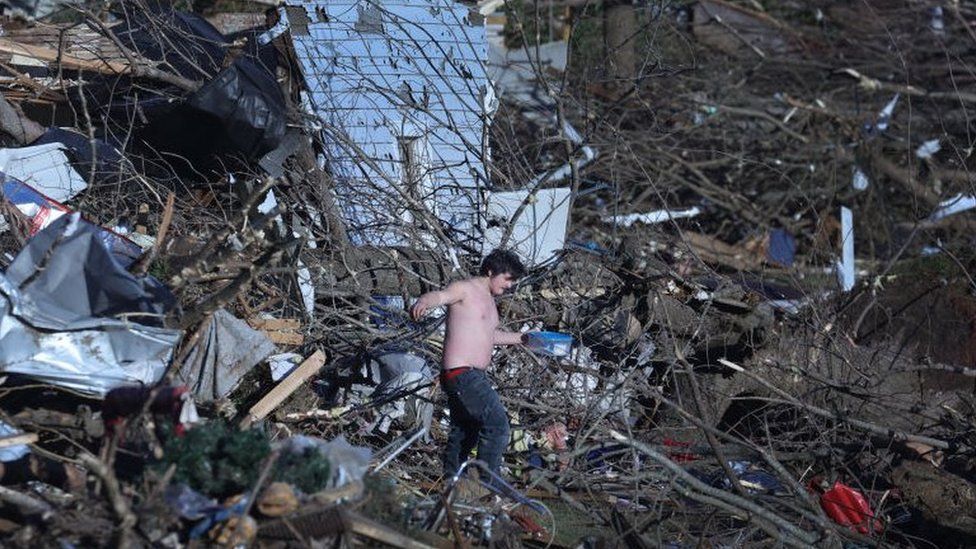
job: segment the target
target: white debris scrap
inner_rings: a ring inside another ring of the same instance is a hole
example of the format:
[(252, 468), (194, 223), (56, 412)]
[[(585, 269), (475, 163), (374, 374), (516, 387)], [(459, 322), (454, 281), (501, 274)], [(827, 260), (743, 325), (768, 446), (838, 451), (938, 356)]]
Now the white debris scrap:
[(85, 179), (73, 168), (60, 143), (52, 143), (28, 147), (0, 149), (0, 172), (30, 185), (47, 197), (58, 202), (64, 202), (75, 196), (87, 187)]
[(965, 195), (959, 194), (951, 198), (941, 202), (939, 206), (929, 217), (929, 221), (936, 221), (976, 207), (976, 196), (972, 195)]
[(889, 101), (880, 113), (875, 127), (880, 132), (887, 131), (888, 125), (900, 98), (900, 94), (896, 93), (893, 98)]
[(842, 256), (837, 265), (837, 273), (839, 282), (843, 291), (849, 291), (854, 288), (855, 277), (854, 236), (852, 211), (846, 207), (841, 207), (841, 238)]
[[(569, 188), (538, 189), (531, 197), (528, 190), (490, 193), (487, 205), (489, 219), (501, 220), (500, 224), (486, 230), (486, 249), (490, 249), (501, 245), (501, 241), (506, 228), (513, 223), (508, 244), (528, 265), (534, 266), (549, 260), (553, 255), (565, 246), (566, 231), (571, 193)], [(517, 218), (512, 219), (524, 202), (525, 206)]]
[(620, 215), (607, 218), (607, 221), (619, 226), (629, 227), (635, 223), (641, 223), (650, 224), (659, 223), (681, 218), (691, 218), (700, 215), (701, 211), (697, 206), (682, 210), (657, 210), (649, 212)]
[(941, 149), (940, 139), (934, 139), (925, 142), (915, 150), (915, 156), (920, 159), (926, 159), (938, 153)]
[(869, 180), (867, 176), (859, 167), (855, 166), (853, 175), (852, 186), (855, 190), (860, 191), (866, 190), (869, 185)]
[(270, 356), (267, 359), (270, 369), (272, 380), (276, 382), (281, 380), (294, 370), (303, 359), (302, 355), (295, 353), (284, 353)]

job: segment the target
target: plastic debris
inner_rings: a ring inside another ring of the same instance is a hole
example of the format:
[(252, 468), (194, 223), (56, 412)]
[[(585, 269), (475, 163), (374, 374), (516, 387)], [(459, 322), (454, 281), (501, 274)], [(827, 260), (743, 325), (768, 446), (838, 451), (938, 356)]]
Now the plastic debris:
[(369, 306), (370, 318), (374, 326), (382, 330), (391, 330), (400, 328), (410, 321), (408, 316), (404, 313), (405, 309), (404, 300), (402, 296), (392, 295), (388, 296), (382, 295), (371, 296), (377, 304)]
[(585, 458), (588, 468), (591, 473), (604, 472), (608, 470), (610, 466), (607, 462), (611, 456), (626, 451), (628, 447), (621, 444), (616, 444), (602, 443), (596, 448), (592, 449), (587, 452)]
[(873, 126), (868, 125), (869, 132), (874, 132), (881, 133), (886, 132), (901, 95), (896, 93), (880, 112)]
[(846, 207), (841, 207), (841, 244), (842, 252), (840, 261), (837, 264), (837, 274), (840, 285), (843, 291), (849, 291), (854, 288), (855, 280), (855, 266), (853, 220), (852, 211)]
[(269, 190), (265, 196), (264, 200), (257, 206), (257, 210), (259, 213), (267, 215), (279, 206), (275, 195), (273, 190)]
[[(744, 461), (732, 461), (728, 464), (738, 478), (739, 484), (750, 493), (758, 493), (781, 494), (786, 493), (786, 489), (779, 480), (773, 475), (750, 462)], [(731, 484), (726, 478), (726, 486)]]
[(311, 272), (306, 265), (299, 260), (296, 271), (296, 277), (303, 304), (307, 318), (312, 318), (315, 312), (315, 289)]
[[(3, 179), (2, 191), (3, 197), (29, 220), (28, 236), (33, 236), (50, 225), (56, 220), (67, 214), (72, 213), (70, 209), (41, 193), (26, 183), (6, 175), (2, 175)], [(141, 247), (123, 236), (80, 219), (79, 223), (90, 226), (96, 233), (103, 245), (107, 247), (113, 256), (123, 267), (127, 267), (143, 254)]]
[(87, 187), (86, 181), (72, 166), (61, 145), (55, 143), (12, 149), (0, 149), (0, 172), (31, 185), (40, 192), (56, 201), (64, 201), (72, 198)]
[(869, 186), (870, 182), (867, 176), (859, 167), (855, 166), (854, 169), (852, 182), (852, 186), (855, 190), (860, 191), (866, 190)]
[(862, 493), (836, 480), (831, 488), (823, 492), (820, 496), (820, 503), (827, 515), (837, 523), (848, 527), (862, 534), (867, 534), (871, 532), (881, 532), (883, 528), (881, 523), (877, 519), (867, 500)]
[[(22, 458), (31, 452), (29, 448), (26, 444), (17, 444), (15, 445), (0, 447), (0, 462), (11, 462)], [(22, 434), (23, 432), (0, 420), (0, 437), (4, 438)]]
[(530, 195), (530, 191), (492, 192), (488, 199), (487, 212), (489, 218), (497, 224), (486, 232), (484, 249), (489, 250), (499, 246), (504, 233), (512, 222), (515, 214), (521, 209), (519, 216), (515, 218), (508, 244), (529, 266), (546, 262), (564, 247), (569, 210), (571, 190), (567, 188), (540, 189)]
[(125, 160), (117, 148), (98, 138), (92, 140), (90, 136), (74, 130), (56, 127), (51, 127), (32, 144), (32, 146), (51, 144), (59, 147), (65, 152), (75, 170), (86, 181), (92, 180), (96, 182), (109, 182), (120, 175)]
[(208, 532), (212, 530), (215, 525), (229, 520), (235, 517), (240, 517), (248, 506), (248, 498), (245, 496), (229, 506), (211, 510), (205, 515), (203, 519), (190, 530), (189, 535), (190, 539), (198, 539)]
[(285, 452), (303, 453), (307, 449), (314, 449), (321, 453), (332, 465), (331, 477), (327, 487), (331, 488), (340, 487), (356, 481), (361, 481), (368, 469), (372, 453), (370, 449), (365, 447), (353, 446), (341, 435), (330, 441), (301, 435), (289, 438), (275, 445), (275, 449)]
[(796, 240), (790, 233), (783, 229), (775, 229), (770, 232), (766, 256), (770, 262), (786, 267), (792, 266), (794, 262), (796, 251)]
[(562, 357), (569, 356), (572, 348), (573, 338), (571, 335), (557, 332), (551, 332), (542, 331), (538, 332), (529, 332), (526, 336), (526, 344), (529, 349), (537, 354), (554, 357)]
[(285, 136), (279, 146), (266, 154), (260, 159), (259, 164), (266, 173), (273, 177), (282, 177), (285, 173), (284, 162), (296, 152), (306, 142), (307, 138), (305, 135), (299, 132), (289, 132)]
[[(201, 71), (213, 76), (180, 101), (160, 97), (158, 93), (141, 93), (123, 109), (112, 110), (128, 117), (138, 110), (141, 123), (134, 128), (138, 135), (160, 150), (181, 154), (193, 168), (216, 167), (212, 159), (215, 153), (234, 152), (254, 158), (259, 158), (279, 145), (286, 132), (285, 100), (272, 71), (252, 55), (226, 56), (229, 40), (201, 16), (160, 6), (149, 12), (135, 10), (111, 29), (125, 46), (155, 61), (165, 61), (169, 68), (183, 77), (198, 79)], [(165, 40), (166, 47), (160, 47), (160, 40)], [(187, 127), (195, 130), (187, 133)]]
[(927, 218), (931, 221), (936, 221), (971, 209), (976, 208), (976, 195), (965, 195), (959, 194), (951, 198), (940, 202), (939, 207)]
[(926, 159), (930, 158), (941, 150), (941, 143), (939, 139), (935, 139), (926, 141), (916, 149), (915, 154), (918, 159)]
[(190, 520), (199, 520), (209, 513), (214, 513), (221, 509), (216, 501), (203, 495), (183, 483), (168, 485), (163, 494), (163, 498), (169, 506), (178, 516)]
[(655, 224), (682, 218), (691, 218), (697, 216), (702, 212), (697, 206), (681, 210), (659, 210), (643, 213), (637, 213), (614, 216), (606, 219), (612, 223), (624, 227), (629, 227), (635, 223)]
[(934, 6), (929, 9), (930, 17), (929, 27), (936, 35), (941, 37), (945, 35), (945, 31), (944, 12), (942, 6)]
[(374, 403), (386, 403), (378, 411), (380, 416), (378, 420), (381, 432), (385, 432), (393, 420), (402, 418), (407, 425), (429, 427), (433, 419), (434, 406), (417, 391), (432, 381), (435, 375), (435, 371), (424, 358), (414, 353), (391, 350), (373, 355), (378, 367), (379, 381), (371, 396)]
[(287, 376), (299, 365), (303, 358), (302, 355), (295, 353), (283, 353), (270, 356), (267, 360), (269, 364), (272, 380), (276, 382)]

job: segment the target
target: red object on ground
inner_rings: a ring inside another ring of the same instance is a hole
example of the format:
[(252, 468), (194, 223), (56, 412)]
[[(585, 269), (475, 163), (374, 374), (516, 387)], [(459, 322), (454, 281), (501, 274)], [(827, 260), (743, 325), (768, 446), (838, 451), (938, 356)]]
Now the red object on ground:
[(882, 526), (880, 522), (875, 516), (868, 502), (862, 493), (840, 482), (836, 481), (830, 489), (823, 492), (820, 496), (820, 503), (827, 515), (837, 523), (850, 528), (863, 534), (882, 531)]
[[(699, 458), (695, 453), (681, 452), (668, 452), (668, 457), (677, 463), (681, 463), (695, 461)], [(689, 442), (676, 440), (669, 437), (665, 437), (662, 442), (665, 447), (674, 448), (691, 448), (691, 443)]]
[(132, 386), (113, 389), (107, 393), (103, 403), (102, 416), (108, 430), (120, 436), (126, 419), (136, 415), (141, 412), (150, 396), (154, 396), (153, 402), (149, 405), (149, 413), (170, 417), (176, 426), (176, 435), (183, 435), (184, 427), (179, 421), (183, 403), (182, 396), (190, 390), (185, 386), (168, 386), (157, 389), (155, 395), (152, 388), (144, 386)]
[(544, 539), (549, 536), (549, 532), (526, 514), (524, 511), (517, 510), (509, 515), (523, 530), (527, 534), (533, 538), (538, 539)]

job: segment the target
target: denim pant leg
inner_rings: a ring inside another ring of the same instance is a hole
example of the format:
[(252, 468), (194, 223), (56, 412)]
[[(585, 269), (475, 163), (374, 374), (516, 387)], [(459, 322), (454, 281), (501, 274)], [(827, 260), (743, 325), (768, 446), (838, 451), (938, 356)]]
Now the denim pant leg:
[(447, 382), (444, 387), (448, 402), (448, 407), (450, 411), (451, 427), (444, 453), (442, 457), (443, 471), (445, 477), (451, 477), (456, 473), (462, 463), (467, 460), (478, 441), (479, 437), (480, 423), (467, 412), (463, 405), (453, 382)]
[(478, 453), (479, 459), (483, 460), (493, 472), (499, 475), (502, 461), (502, 456), (508, 445), (510, 434), (510, 427), (507, 414), (496, 391), (491, 386), (485, 377), (484, 408), (478, 444)]
[(478, 447), (478, 459), (483, 461), (497, 474), (500, 470), (502, 454), (507, 447), (510, 429), (506, 413), (497, 394), (491, 386), (486, 373), (481, 370), (471, 370), (460, 375), (444, 385), (451, 413), (452, 428), (444, 458), (445, 474), (453, 474), (468, 455), (476, 442)]

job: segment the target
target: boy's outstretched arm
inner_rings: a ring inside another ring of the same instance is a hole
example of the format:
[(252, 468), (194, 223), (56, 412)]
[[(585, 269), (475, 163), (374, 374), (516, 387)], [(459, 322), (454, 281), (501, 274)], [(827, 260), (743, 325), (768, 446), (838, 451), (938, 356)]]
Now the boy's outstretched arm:
[(464, 285), (458, 282), (447, 285), (446, 289), (425, 293), (419, 298), (411, 308), (411, 315), (414, 320), (420, 320), (429, 309), (453, 304), (464, 299)]

